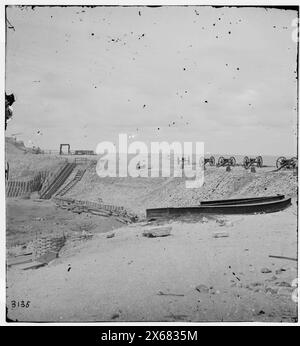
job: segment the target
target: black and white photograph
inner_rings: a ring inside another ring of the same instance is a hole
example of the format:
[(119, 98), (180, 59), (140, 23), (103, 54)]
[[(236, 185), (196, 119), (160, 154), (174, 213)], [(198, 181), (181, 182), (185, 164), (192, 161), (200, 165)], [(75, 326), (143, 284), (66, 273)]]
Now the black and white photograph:
[(5, 319), (7, 324), (108, 323), (115, 325), (124, 323), (199, 324), (298, 324), (298, 40), (299, 6), (292, 6), (176, 4), (172, 5), (88, 4), (75, 5), (59, 4), (36, 5), (12, 4), (1, 5), (4, 47), (3, 82), (5, 86), (5, 118), (3, 122), (3, 227), (5, 266)]

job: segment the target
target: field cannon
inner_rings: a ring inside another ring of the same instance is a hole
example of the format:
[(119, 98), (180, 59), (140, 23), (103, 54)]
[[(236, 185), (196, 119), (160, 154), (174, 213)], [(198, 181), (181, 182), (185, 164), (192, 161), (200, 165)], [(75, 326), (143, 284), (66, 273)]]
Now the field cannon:
[(15, 101), (15, 97), (14, 94), (7, 95), (5, 92), (5, 131), (7, 127), (7, 122), (11, 119), (13, 115), (13, 111), (12, 106)]
[(234, 166), (236, 165), (236, 161), (235, 157), (225, 158), (222, 156), (220, 156), (218, 160), (218, 164), (217, 165), (218, 167), (227, 166)]
[(215, 159), (212, 155), (210, 158), (204, 158), (204, 167), (208, 162), (210, 166), (214, 166), (215, 164)]
[(250, 158), (247, 156), (245, 156), (243, 160), (243, 165), (245, 169), (251, 168), (250, 167), (255, 165), (260, 168), (263, 166), (263, 161), (262, 156), (258, 156), (255, 158)]
[(276, 162), (276, 167), (279, 169), (284, 168), (284, 167), (289, 169), (293, 169), (297, 167), (298, 166), (298, 162), (297, 157), (293, 157), (289, 159), (288, 159), (285, 157), (282, 156), (278, 158)]

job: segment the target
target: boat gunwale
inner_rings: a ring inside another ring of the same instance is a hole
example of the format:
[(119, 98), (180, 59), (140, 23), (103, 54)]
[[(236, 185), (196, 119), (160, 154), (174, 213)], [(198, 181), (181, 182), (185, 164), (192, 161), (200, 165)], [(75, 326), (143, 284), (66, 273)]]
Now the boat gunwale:
[(201, 201), (200, 206), (227, 205), (229, 205), (250, 204), (256, 203), (258, 204), (265, 203), (269, 201), (279, 201), (285, 199), (285, 195), (276, 195), (276, 196), (256, 197), (244, 198), (236, 199), (216, 200), (205, 201)]

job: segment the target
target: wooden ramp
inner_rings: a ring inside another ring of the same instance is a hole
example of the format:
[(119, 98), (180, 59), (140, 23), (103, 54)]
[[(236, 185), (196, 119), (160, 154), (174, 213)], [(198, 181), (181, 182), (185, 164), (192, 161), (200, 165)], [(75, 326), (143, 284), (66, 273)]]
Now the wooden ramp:
[(63, 184), (72, 172), (76, 165), (73, 161), (73, 163), (66, 162), (62, 167), (56, 175), (50, 178), (49, 179), (49, 180), (45, 182), (41, 191), (40, 196), (41, 199), (50, 199)]
[(75, 177), (59, 190), (56, 194), (56, 196), (63, 196), (77, 184), (82, 178), (86, 171), (86, 169), (78, 169), (78, 170), (75, 175)]

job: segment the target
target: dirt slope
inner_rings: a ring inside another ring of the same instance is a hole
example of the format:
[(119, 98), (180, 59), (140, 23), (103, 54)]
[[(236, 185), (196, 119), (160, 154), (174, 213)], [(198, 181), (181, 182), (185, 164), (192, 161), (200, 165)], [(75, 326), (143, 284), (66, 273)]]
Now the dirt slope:
[(5, 144), (5, 148), (6, 160), (9, 164), (9, 179), (17, 179), (26, 177), (27, 178), (32, 177), (40, 171), (44, 171), (51, 170), (56, 168), (63, 158), (55, 157), (47, 155), (41, 154), (33, 154), (28, 151), (23, 142), (17, 142), (10, 138), (6, 138)]
[(257, 173), (253, 173), (241, 167), (236, 167), (230, 172), (226, 172), (224, 168), (215, 168), (210, 168), (205, 171), (205, 181), (203, 186), (199, 189), (187, 189), (185, 185), (185, 179), (179, 178), (100, 178), (97, 174), (95, 168), (90, 168), (86, 173), (83, 178), (66, 196), (95, 201), (102, 199), (104, 203), (113, 204), (123, 206), (137, 213), (141, 216), (145, 216), (145, 209), (153, 207), (182, 206), (187, 206), (196, 205), (202, 200), (210, 199), (227, 198), (239, 196), (263, 196), (277, 194), (285, 194), (288, 196), (297, 196), (297, 177), (293, 175), (293, 171), (287, 171), (271, 172), (272, 168), (267, 168), (257, 169)]
[[(281, 255), (297, 258), (296, 209), (295, 202), (292, 207), (274, 214), (241, 216), (213, 219), (203, 223), (176, 222), (169, 224), (172, 228), (171, 236), (160, 238), (144, 238), (142, 233), (148, 226), (136, 225), (132, 227), (125, 227), (115, 232), (115, 237), (109, 238), (104, 234), (78, 247), (66, 247), (59, 258), (47, 267), (36, 270), (20, 271), (13, 269), (8, 271), (7, 301), (9, 312), (9, 318), (21, 321), (211, 321), (295, 321), (298, 306), (292, 299), (293, 290), (292, 283), (297, 276), (297, 262), (270, 258), (269, 255)], [(21, 300), (31, 301), (28, 309), (12, 308), (10, 301)], [(221, 238), (213, 238), (216, 231), (226, 232), (229, 236)], [(201, 292), (196, 290), (197, 285), (204, 285)]]

